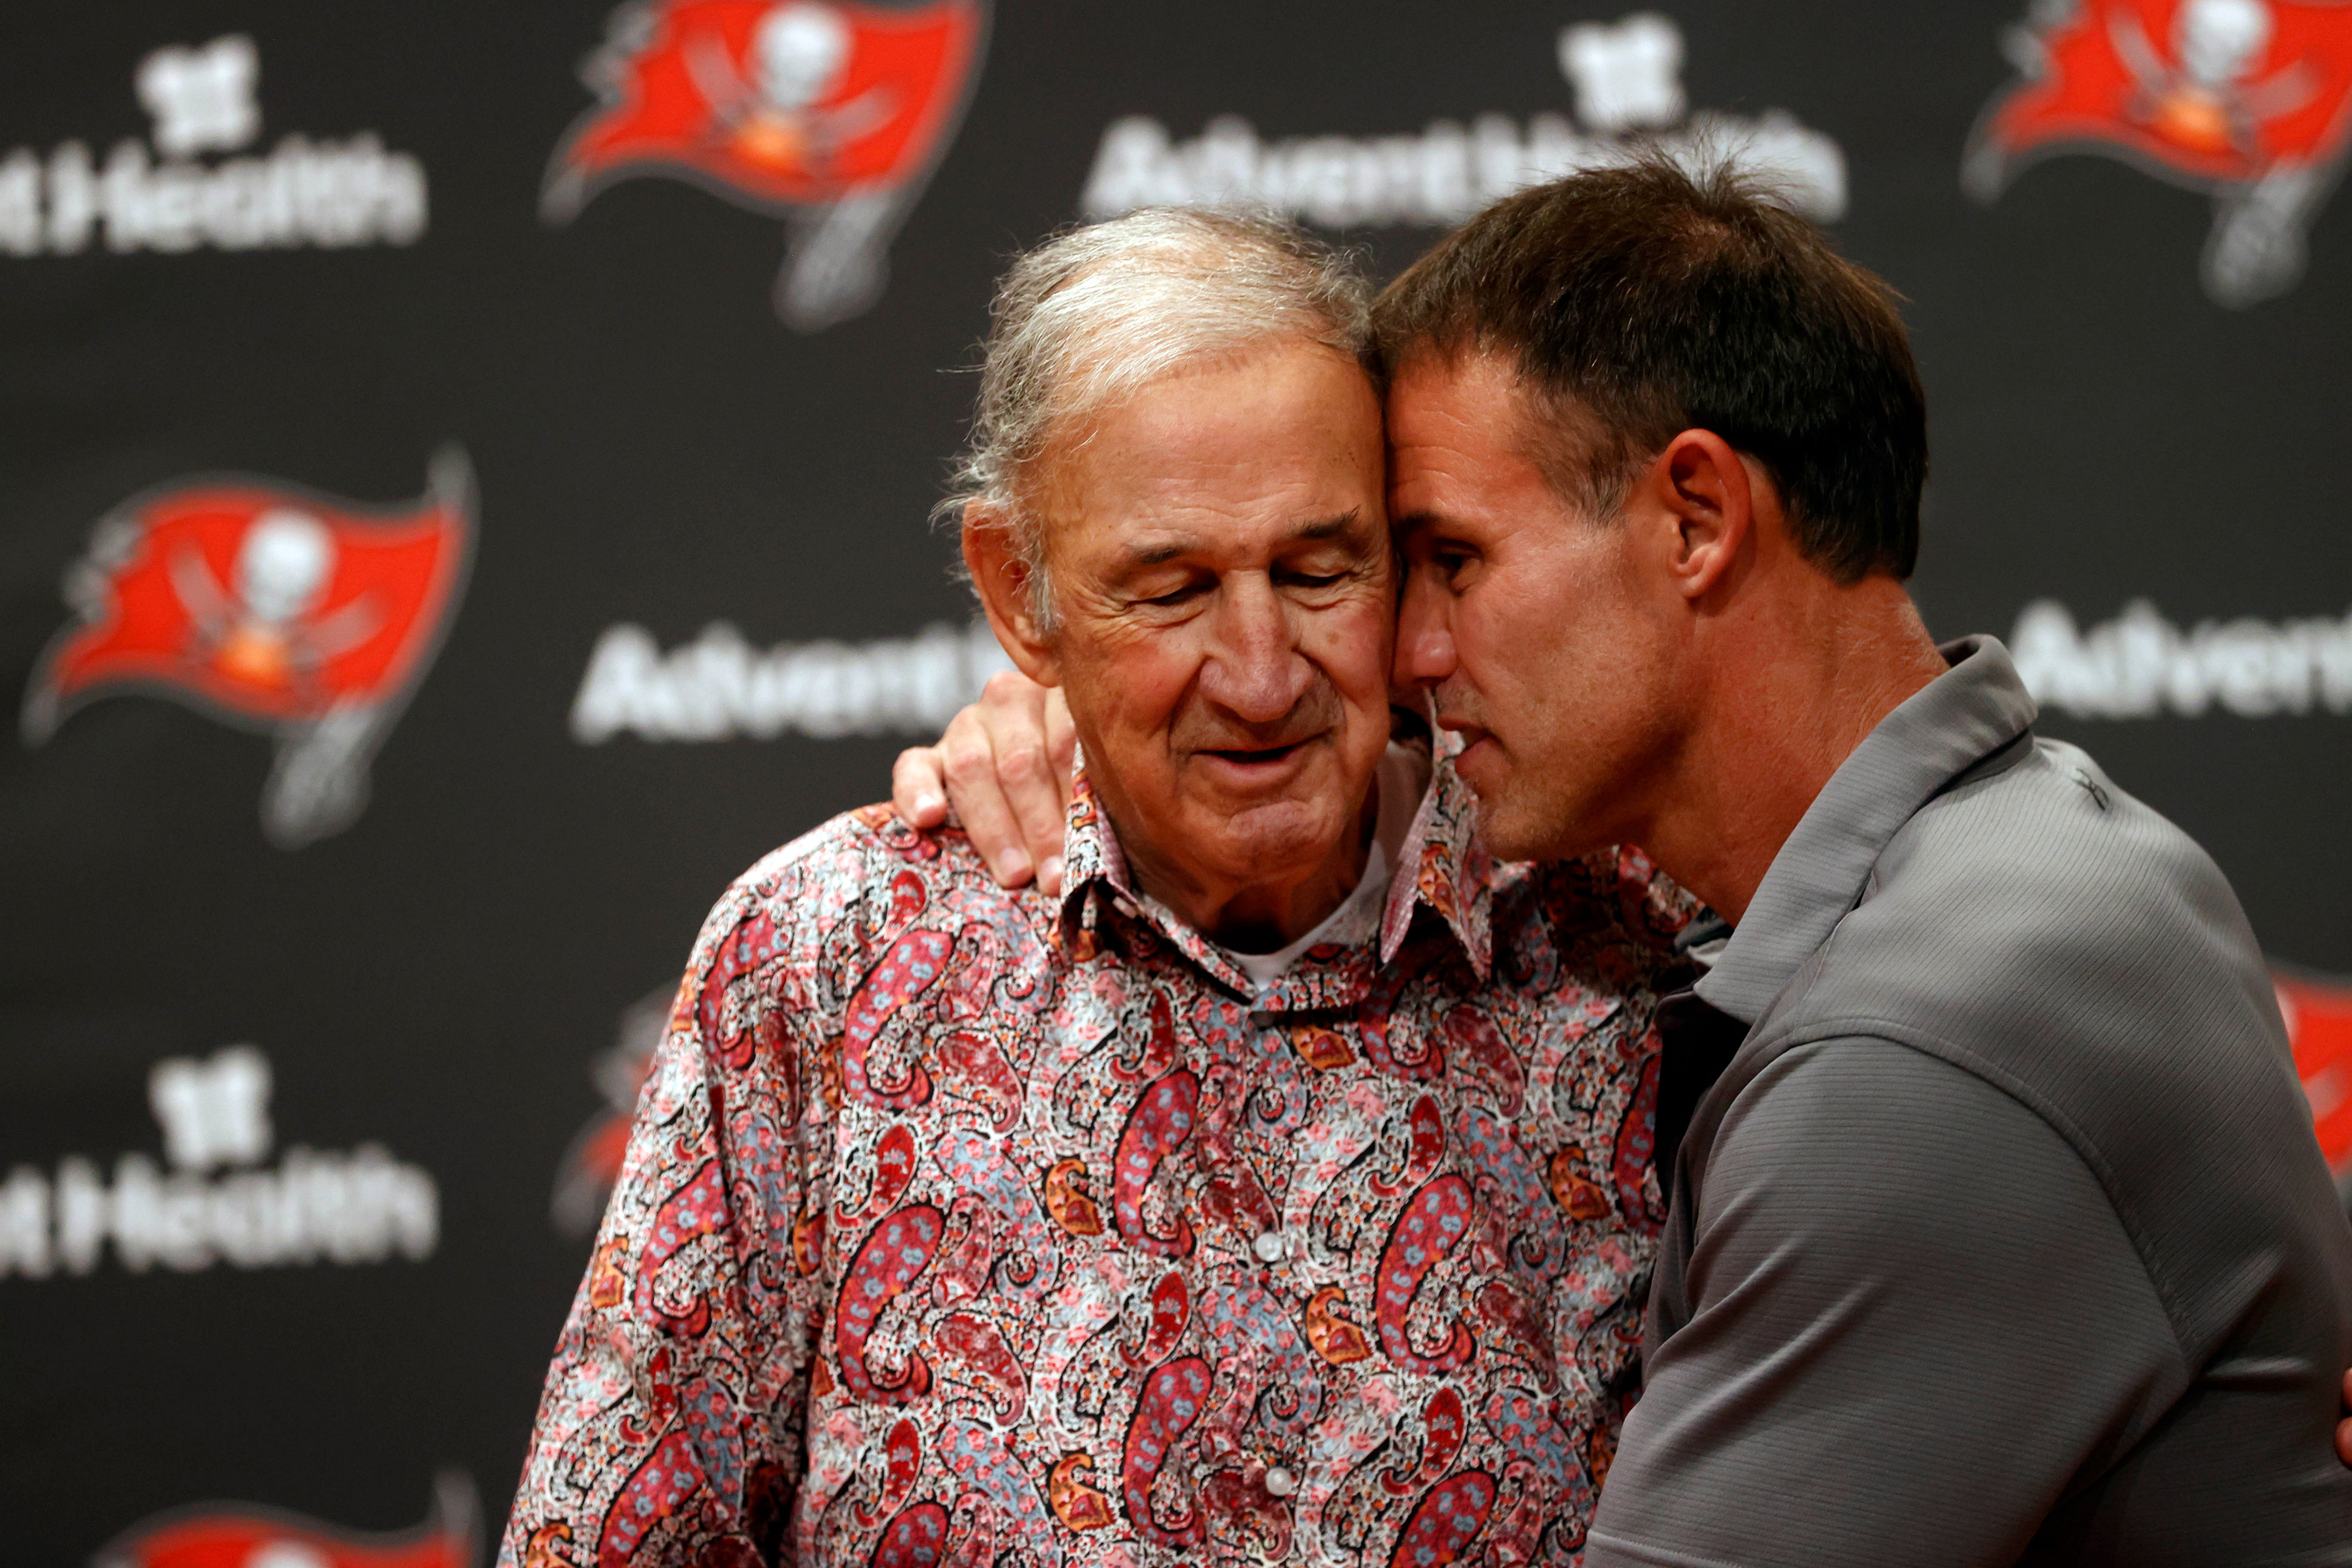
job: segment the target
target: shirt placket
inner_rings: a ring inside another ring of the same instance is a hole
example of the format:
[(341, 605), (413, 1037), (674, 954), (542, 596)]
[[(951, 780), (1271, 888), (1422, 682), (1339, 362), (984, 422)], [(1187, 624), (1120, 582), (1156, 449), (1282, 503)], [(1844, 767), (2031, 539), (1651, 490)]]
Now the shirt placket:
[[(1273, 984), (1252, 997), (1246, 1021), (1260, 1055), (1287, 1057), (1309, 1086), (1320, 1079), (1328, 1061), (1319, 1063), (1297, 1043), (1300, 1031), (1346, 1041), (1350, 1055), (1358, 1055), (1359, 1009), (1370, 990), (1374, 962), (1370, 937), (1364, 942), (1328, 956), (1307, 955)], [(1312, 1281), (1301, 1279), (1297, 1267), (1307, 1254), (1303, 1238), (1293, 1235), (1278, 1207), (1276, 1226), (1251, 1237), (1248, 1246), (1255, 1283), (1302, 1324)], [(1244, 1479), (1284, 1510), (1293, 1510), (1310, 1478), (1311, 1426), (1288, 1433), (1248, 1457)], [(1296, 1544), (1286, 1556), (1276, 1556), (1255, 1531), (1244, 1531), (1244, 1554), (1252, 1563), (1266, 1564), (1297, 1559)], [(1339, 1366), (1327, 1364), (1326, 1383), (1332, 1402), (1346, 1398), (1350, 1381)], [(1294, 1191), (1307, 1173), (1294, 1157), (1285, 1176), (1284, 1194)]]
[[(1176, 989), (1188, 1007), (1205, 994), (1241, 1005), (1259, 1055), (1286, 1055), (1311, 1086), (1364, 1054), (1362, 1011), (1376, 985), (1382, 940), (1378, 934), (1335, 952), (1317, 948), (1262, 992), (1223, 950), (1128, 882), (1123, 857), (1090, 806), (1074, 811), (1072, 827), (1084, 834), (1084, 848), (1072, 852), (1071, 866), (1089, 872), (1087, 888), (1066, 893), (1069, 956), (1082, 963), (1108, 949)], [(1311, 1482), (1315, 1432), (1352, 1393), (1356, 1379), (1342, 1364), (1324, 1363), (1327, 1406), (1314, 1424), (1292, 1431), (1261, 1426), (1246, 1444), (1240, 1430), (1207, 1435), (1193, 1481), (1194, 1506), (1225, 1516), (1245, 1513), (1247, 1501), (1213, 1498), (1203, 1483), (1220, 1470), (1238, 1468), (1244, 1485), (1291, 1517), (1292, 1548), (1279, 1554), (1245, 1518), (1224, 1517), (1219, 1535), (1239, 1542), (1242, 1560), (1266, 1565), (1297, 1561), (1296, 1508)], [(1311, 1281), (1297, 1272), (1307, 1255), (1303, 1238), (1292, 1235), (1277, 1202), (1276, 1225), (1249, 1237), (1233, 1264), (1194, 1257), (1188, 1267), (1195, 1297), (1230, 1267), (1295, 1321), (1307, 1355), (1318, 1356), (1304, 1329)], [(1427, 857), (1423, 871), (1454, 898), (1423, 896), (1464, 942), (1465, 916), (1483, 937), (1484, 885), (1461, 886), (1464, 860), (1472, 858), (1464, 824), (1443, 818), (1426, 838), (1415, 835), (1409, 867)], [(1370, 1310), (1373, 1282), (1349, 1278), (1341, 1285), (1354, 1310)], [(1283, 1190), (1293, 1191), (1305, 1173), (1293, 1163)], [(1400, 954), (1406, 970), (1414, 970), (1427, 955)], [(1394, 1013), (1397, 985), (1390, 984), (1383, 1012)]]

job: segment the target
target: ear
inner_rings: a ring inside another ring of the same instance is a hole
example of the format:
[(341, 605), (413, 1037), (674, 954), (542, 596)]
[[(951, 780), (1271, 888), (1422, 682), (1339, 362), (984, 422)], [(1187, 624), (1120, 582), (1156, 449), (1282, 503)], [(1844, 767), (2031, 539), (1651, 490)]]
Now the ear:
[(1058, 686), (1058, 667), (1053, 649), (1035, 616), (1033, 574), (1014, 548), (1008, 522), (1001, 510), (977, 499), (966, 502), (961, 527), (961, 546), (965, 563), (989, 623), (1001, 646), (1024, 675), (1043, 687)]
[(1756, 478), (1739, 454), (1714, 432), (1689, 428), (1675, 437), (1645, 473), (1642, 484), (1665, 529), (1661, 531), (1669, 574), (1678, 593), (1686, 599), (1698, 600), (1728, 580), (1735, 565), (1755, 540), (1758, 505), (1769, 503), (1769, 495), (1759, 495)]

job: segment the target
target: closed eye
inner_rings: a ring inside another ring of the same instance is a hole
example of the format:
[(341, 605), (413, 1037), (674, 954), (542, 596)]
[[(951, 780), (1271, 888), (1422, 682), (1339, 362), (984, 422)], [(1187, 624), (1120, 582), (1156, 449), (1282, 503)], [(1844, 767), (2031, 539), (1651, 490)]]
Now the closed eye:
[(1464, 568), (1475, 560), (1475, 552), (1465, 549), (1438, 545), (1431, 547), (1426, 555), (1427, 563), (1447, 582), (1453, 582)]

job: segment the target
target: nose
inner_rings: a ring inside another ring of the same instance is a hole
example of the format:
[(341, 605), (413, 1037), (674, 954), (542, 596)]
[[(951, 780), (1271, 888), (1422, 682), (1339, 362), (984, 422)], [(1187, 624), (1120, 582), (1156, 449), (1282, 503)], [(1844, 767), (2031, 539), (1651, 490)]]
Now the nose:
[(1392, 682), (1400, 689), (1437, 685), (1453, 676), (1459, 665), (1450, 622), (1451, 598), (1426, 572), (1416, 570), (1409, 572), (1401, 605)]
[(1252, 577), (1231, 583), (1219, 595), (1213, 626), (1213, 645), (1198, 678), (1201, 695), (1243, 722), (1255, 725), (1276, 725), (1292, 713), (1315, 682), (1315, 668), (1300, 650), (1296, 619), (1267, 577)]

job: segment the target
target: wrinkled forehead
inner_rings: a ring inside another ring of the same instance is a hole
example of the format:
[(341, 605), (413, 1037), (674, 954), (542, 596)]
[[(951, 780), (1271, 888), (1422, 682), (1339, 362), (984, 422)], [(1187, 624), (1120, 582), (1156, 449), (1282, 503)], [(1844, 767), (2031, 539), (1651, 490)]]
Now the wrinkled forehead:
[(1309, 342), (1289, 341), (1245, 357), (1190, 366), (1140, 387), (1105, 409), (1061, 422), (1034, 468), (1034, 501), (1051, 546), (1115, 536), (1127, 545), (1158, 534), (1189, 541), (1195, 548), (1250, 553), (1273, 549), (1305, 531), (1328, 538), (1349, 532), (1341, 520), (1359, 519), (1372, 537), (1383, 531), (1384, 470), (1381, 407), (1369, 374), (1348, 356)]

